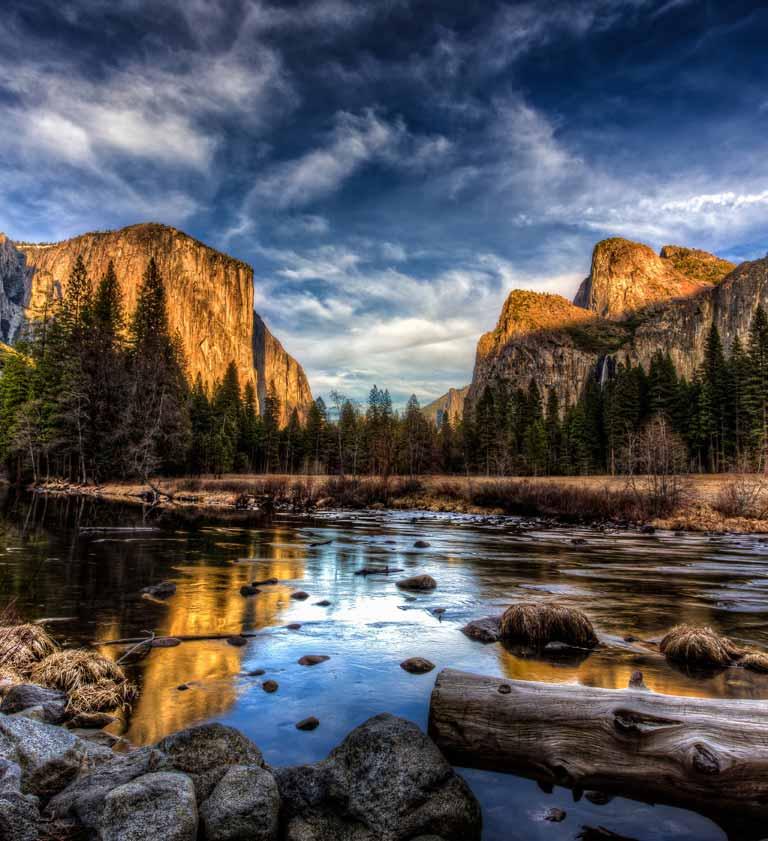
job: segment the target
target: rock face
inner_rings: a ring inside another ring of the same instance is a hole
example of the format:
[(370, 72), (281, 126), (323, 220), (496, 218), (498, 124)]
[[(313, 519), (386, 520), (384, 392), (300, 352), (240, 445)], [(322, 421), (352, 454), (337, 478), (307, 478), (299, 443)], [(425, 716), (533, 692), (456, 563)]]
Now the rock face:
[(259, 405), (263, 406), (269, 390), (273, 389), (280, 401), (280, 421), (283, 425), (287, 423), (292, 409), (296, 407), (302, 417), (313, 400), (307, 378), (300, 364), (285, 351), (281, 343), (271, 333), (259, 315), (254, 312), (253, 327), (253, 360), (257, 375)]
[(735, 268), (734, 264), (702, 251), (674, 246), (665, 246), (658, 256), (646, 245), (619, 238), (613, 238), (599, 242), (594, 248), (590, 274), (582, 283), (574, 300), (575, 305), (592, 311), (605, 318), (615, 319), (628, 317), (633, 312), (651, 304), (690, 296), (719, 282)]
[(544, 394), (553, 387), (562, 407), (577, 402), (591, 376), (605, 382), (619, 363), (641, 364), (647, 369), (656, 350), (669, 351), (679, 373), (690, 379), (703, 358), (706, 336), (713, 322), (717, 324), (727, 352), (737, 334), (744, 342), (757, 304), (768, 305), (768, 259), (745, 263), (734, 269), (733, 264), (705, 252), (666, 245), (658, 256), (646, 245), (613, 238), (599, 243), (594, 249), (591, 274), (581, 285), (573, 305), (559, 296), (513, 291), (507, 299), (496, 329), (482, 336), (478, 344), (473, 379), (467, 398), (470, 402), (477, 400), (487, 384), (499, 381), (524, 390), (534, 377)]
[(447, 393), (436, 400), (423, 407), (422, 411), (426, 418), (439, 427), (442, 423), (444, 416), (448, 416), (450, 422), (453, 426), (463, 418), (464, 404), (466, 397), (470, 387), (466, 386), (460, 389), (451, 388)]
[(207, 385), (222, 378), (228, 364), (234, 361), (242, 385), (250, 381), (262, 396), (273, 381), (285, 416), (295, 407), (304, 414), (312, 398), (307, 381), (299, 364), (289, 356), (254, 312), (253, 270), (249, 265), (217, 251), (174, 228), (148, 222), (109, 232), (90, 233), (54, 244), (13, 243), (0, 234), (0, 341), (13, 343), (27, 318), (39, 317), (54, 298), (61, 297), (76, 259), (81, 255), (94, 282), (103, 276), (111, 259), (122, 289), (127, 314), (133, 311), (149, 257), (155, 257), (166, 286), (170, 328), (180, 336), (191, 379), (199, 374)]

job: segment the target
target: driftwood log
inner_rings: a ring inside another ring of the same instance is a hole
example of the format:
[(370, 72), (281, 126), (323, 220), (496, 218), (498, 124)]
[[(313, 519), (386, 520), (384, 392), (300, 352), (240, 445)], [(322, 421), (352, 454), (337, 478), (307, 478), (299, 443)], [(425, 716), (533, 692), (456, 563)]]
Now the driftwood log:
[(768, 819), (768, 706), (765, 702), (717, 700), (661, 695), (637, 689), (607, 690), (581, 686), (522, 681), (476, 675), (448, 669), (438, 675), (430, 702), (429, 734), (454, 764), (516, 773), (579, 790), (597, 789), (649, 801), (689, 807), (721, 821)]

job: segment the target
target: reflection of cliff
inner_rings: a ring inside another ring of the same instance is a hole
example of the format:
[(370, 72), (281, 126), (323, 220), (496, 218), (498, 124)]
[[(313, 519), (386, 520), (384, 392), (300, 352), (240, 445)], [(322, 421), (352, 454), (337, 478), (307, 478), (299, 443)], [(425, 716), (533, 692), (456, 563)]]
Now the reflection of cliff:
[(627, 689), (632, 672), (640, 668), (649, 690), (663, 694), (697, 697), (729, 697), (756, 699), (764, 697), (765, 683), (762, 679), (738, 669), (729, 669), (707, 675), (689, 676), (668, 665), (661, 655), (646, 655), (620, 651), (615, 648), (609, 651), (596, 651), (578, 664), (533, 658), (521, 658), (497, 644), (499, 663), (504, 674), (511, 679), (557, 683), (577, 683), (592, 687), (608, 689)]
[[(157, 629), (158, 634), (173, 636), (238, 633), (242, 630), (257, 630), (281, 624), (281, 612), (290, 605), (290, 593), (294, 588), (281, 584), (264, 587), (255, 597), (245, 598), (240, 594), (240, 587), (256, 579), (276, 578), (281, 581), (300, 578), (304, 575), (304, 558), (294, 549), (255, 543), (245, 549), (245, 554), (262, 559), (257, 563), (240, 562), (221, 566), (204, 563), (178, 567), (177, 593), (167, 600), (166, 612)], [(165, 735), (199, 721), (217, 716), (229, 709), (236, 699), (235, 678), (241, 670), (241, 658), (247, 649), (232, 647), (223, 640), (187, 641), (174, 648), (153, 650), (137, 668), (141, 692), (128, 717), (125, 736), (132, 744), (151, 744)], [(116, 622), (100, 628), (100, 640), (121, 637), (121, 629)], [(185, 692), (177, 689), (182, 683), (191, 685)]]

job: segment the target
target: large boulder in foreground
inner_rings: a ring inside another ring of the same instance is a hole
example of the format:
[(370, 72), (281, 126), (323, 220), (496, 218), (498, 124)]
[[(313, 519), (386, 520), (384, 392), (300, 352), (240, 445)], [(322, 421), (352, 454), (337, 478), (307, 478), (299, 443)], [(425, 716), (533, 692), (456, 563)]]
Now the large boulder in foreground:
[(169, 764), (173, 769), (189, 775), (193, 779), (198, 800), (202, 801), (208, 798), (229, 767), (239, 765), (264, 767), (263, 757), (258, 747), (235, 728), (216, 723), (210, 723), (191, 727), (168, 736), (160, 741), (155, 747), (166, 755)]
[(285, 841), (325, 841), (332, 838), (341, 841), (408, 841), (421, 835), (437, 835), (445, 841), (479, 841), (481, 832), (480, 806), (466, 784), (454, 771), (433, 742), (413, 723), (389, 714), (382, 714), (372, 718), (356, 729), (324, 760), (313, 765), (275, 769), (275, 775), (281, 793)]
[(0, 839), (11, 841), (38, 841), (38, 823), (39, 817), (38, 800), (35, 796), (22, 794), (21, 789), (21, 770), (19, 766), (5, 759), (0, 759)]
[(75, 817), (86, 829), (96, 832), (100, 825), (106, 797), (112, 790), (128, 783), (139, 777), (167, 768), (167, 760), (161, 752), (151, 747), (147, 747), (122, 755), (114, 755), (111, 760), (95, 768), (83, 770), (68, 786), (49, 802), (48, 811), (55, 818)]
[(276, 841), (278, 834), (278, 826), (280, 807), (280, 797), (276, 781), (270, 772), (258, 766), (232, 766), (226, 772), (209, 797), (201, 806), (200, 813), (207, 841)]
[(145, 775), (114, 789), (106, 796), (99, 834), (100, 841), (148, 841), (155, 838), (164, 841), (197, 841), (198, 816), (194, 785), (188, 776), (177, 773), (159, 772)]
[(21, 772), (21, 790), (45, 799), (59, 792), (72, 781), (81, 769), (94, 762), (103, 760), (105, 749), (85, 742), (62, 728), (22, 717), (0, 715), (0, 758), (19, 765)]

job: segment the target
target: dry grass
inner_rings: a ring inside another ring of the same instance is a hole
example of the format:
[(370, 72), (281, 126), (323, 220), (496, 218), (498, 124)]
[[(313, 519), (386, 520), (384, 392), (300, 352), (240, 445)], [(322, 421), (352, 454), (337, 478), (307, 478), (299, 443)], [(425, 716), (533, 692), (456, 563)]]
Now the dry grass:
[(9, 666), (0, 666), (0, 683), (5, 683), (16, 684), (24, 682), (24, 678), (22, 674)]
[[(762, 511), (739, 503), (742, 492), (736, 493), (736, 504), (724, 504), (723, 497), (733, 493), (728, 486), (761, 483), (760, 477), (735, 474), (685, 476), (685, 494), (669, 493), (637, 477), (630, 488), (624, 476), (504, 477), (421, 476), (417, 477), (245, 475), (167, 478), (155, 480), (154, 484), (173, 498), (161, 500), (160, 507), (196, 511), (235, 508), (238, 500), (250, 499), (257, 506), (264, 497), (280, 508), (301, 512), (317, 507), (347, 509), (385, 507), (469, 513), (495, 512), (524, 515), (539, 515), (594, 522), (619, 521), (628, 523), (649, 522), (663, 528), (699, 530), (768, 531), (768, 519), (752, 516)], [(136, 500), (148, 486), (132, 483), (112, 483), (98, 488), (69, 485), (49, 485), (50, 492), (80, 493), (118, 500)]]
[(660, 644), (660, 651), (670, 661), (688, 666), (709, 668), (726, 667), (743, 657), (745, 652), (728, 639), (719, 635), (711, 627), (695, 627), (687, 625), (680, 625), (675, 627), (665, 635)]
[(504, 640), (538, 649), (544, 648), (548, 643), (557, 642), (577, 647), (592, 648), (599, 643), (591, 622), (587, 616), (580, 610), (556, 604), (521, 603), (509, 607), (501, 617), (501, 635)]
[(57, 651), (57, 645), (42, 626), (33, 624), (17, 624), (0, 627), (0, 667), (5, 667), (22, 673), (28, 671), (32, 665)]
[(69, 696), (69, 710), (76, 712), (94, 712), (107, 711), (127, 705), (136, 696), (136, 687), (128, 681), (122, 668), (112, 661), (95, 652), (81, 649), (74, 649), (56, 652), (33, 666), (30, 672), (31, 680), (41, 685), (66, 692)]

